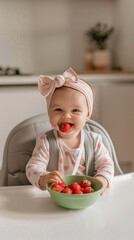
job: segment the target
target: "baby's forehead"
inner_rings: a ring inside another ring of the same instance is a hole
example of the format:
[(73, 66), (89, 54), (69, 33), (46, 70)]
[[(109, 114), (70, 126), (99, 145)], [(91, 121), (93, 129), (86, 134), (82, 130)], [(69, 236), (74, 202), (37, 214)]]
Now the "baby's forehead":
[(76, 90), (70, 87), (64, 86), (60, 86), (62, 87), (56, 88), (54, 92), (59, 91), (73, 91), (71, 90), (75, 91), (76, 91)]
[(78, 104), (77, 105), (84, 101), (88, 102), (87, 101), (85, 95), (81, 92), (75, 89), (67, 87), (60, 87), (62, 88), (57, 88), (54, 92), (51, 98), (50, 105), (56, 104), (61, 105), (76, 104), (74, 105)]

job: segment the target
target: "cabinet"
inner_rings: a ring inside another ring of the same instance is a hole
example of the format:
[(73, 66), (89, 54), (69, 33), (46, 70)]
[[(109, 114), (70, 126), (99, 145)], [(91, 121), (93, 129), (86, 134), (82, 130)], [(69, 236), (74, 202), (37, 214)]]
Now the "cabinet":
[(19, 123), (27, 118), (31, 117), (31, 116), (45, 112), (46, 112), (46, 104), (44, 99), (39, 93), (37, 89), (37, 85), (35, 86), (30, 85), (30, 86), (24, 85), (26, 86), (10, 86), (6, 85), (8, 86), (0, 86), (0, 109), (1, 113), (0, 120), (0, 169), (1, 167), (3, 155), (3, 151), (6, 139), (10, 131)]
[(110, 135), (113, 141), (116, 151), (119, 163), (120, 163), (121, 167), (125, 172), (128, 171), (134, 171), (134, 85), (132, 84), (127, 84), (119, 83), (121, 84), (116, 84), (100, 86), (99, 88), (97, 87), (98, 98), (97, 99), (97, 108), (95, 105), (97, 112), (94, 113), (93, 118), (99, 122), (103, 125)]

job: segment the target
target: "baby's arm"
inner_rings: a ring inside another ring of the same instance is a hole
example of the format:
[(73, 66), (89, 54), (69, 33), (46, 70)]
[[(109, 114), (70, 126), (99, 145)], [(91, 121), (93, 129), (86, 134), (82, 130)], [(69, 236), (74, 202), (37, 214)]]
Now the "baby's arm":
[(107, 187), (109, 187), (112, 181), (114, 174), (114, 165), (113, 161), (110, 156), (108, 151), (104, 145), (102, 141), (102, 137), (99, 135), (95, 135), (95, 167), (96, 173), (95, 177), (99, 179), (102, 182), (103, 186), (103, 191), (105, 191)]
[(31, 183), (31, 184), (36, 186), (39, 187), (38, 183), (41, 175), (43, 175), (48, 172), (46, 171), (49, 161), (49, 144), (47, 140), (46, 135), (41, 134), (43, 135), (38, 136), (36, 140), (36, 144), (34, 150), (32, 154), (32, 156), (26, 166), (26, 173), (27, 177)]
[(31, 159), (29, 161), (26, 166), (26, 173), (27, 177), (31, 183), (33, 185), (34, 185), (42, 190), (45, 190), (46, 188), (46, 183), (51, 182), (61, 182), (62, 180), (63, 174), (58, 171), (54, 170), (56, 171), (49, 172), (48, 173), (47, 168), (49, 161), (49, 144), (47, 138), (47, 136), (42, 134), (43, 135), (38, 136), (36, 141), (36, 145), (33, 152)]

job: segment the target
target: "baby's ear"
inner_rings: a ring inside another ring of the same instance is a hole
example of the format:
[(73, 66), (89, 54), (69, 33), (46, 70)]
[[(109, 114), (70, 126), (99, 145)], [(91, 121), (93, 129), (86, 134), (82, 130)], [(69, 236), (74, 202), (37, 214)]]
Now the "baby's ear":
[(89, 115), (88, 117), (87, 115), (86, 122), (88, 122), (90, 118)]

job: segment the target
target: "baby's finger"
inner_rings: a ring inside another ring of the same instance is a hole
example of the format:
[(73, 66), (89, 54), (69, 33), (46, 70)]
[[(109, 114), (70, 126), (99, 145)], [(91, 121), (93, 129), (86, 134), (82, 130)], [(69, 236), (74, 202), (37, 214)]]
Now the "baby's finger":
[(51, 182), (60, 183), (63, 181), (59, 178), (59, 176), (52, 174), (48, 176), (47, 182)]
[(60, 172), (58, 171), (55, 171), (51, 172), (52, 175), (57, 177), (61, 183), (63, 176), (64, 175)]

